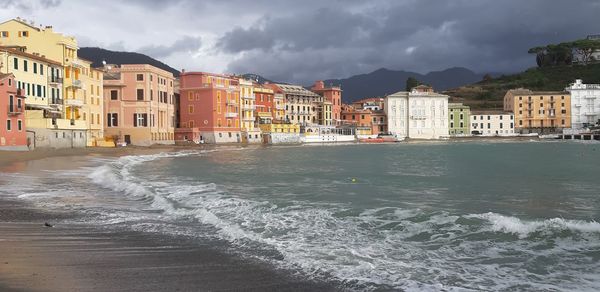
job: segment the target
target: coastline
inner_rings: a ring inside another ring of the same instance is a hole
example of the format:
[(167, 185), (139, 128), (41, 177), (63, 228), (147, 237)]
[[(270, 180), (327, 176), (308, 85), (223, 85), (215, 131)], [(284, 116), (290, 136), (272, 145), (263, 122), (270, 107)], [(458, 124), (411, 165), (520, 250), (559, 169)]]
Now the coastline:
[(335, 284), (314, 281), (292, 272), (277, 270), (266, 263), (240, 257), (207, 243), (167, 235), (115, 230), (103, 230), (94, 226), (58, 224), (51, 228), (44, 226), (44, 222), (56, 222), (77, 214), (49, 213), (34, 209), (21, 202), (0, 199), (0, 209), (11, 211), (0, 214), (0, 290), (5, 291), (220, 291), (224, 290), (265, 291), (329, 291), (338, 290)]

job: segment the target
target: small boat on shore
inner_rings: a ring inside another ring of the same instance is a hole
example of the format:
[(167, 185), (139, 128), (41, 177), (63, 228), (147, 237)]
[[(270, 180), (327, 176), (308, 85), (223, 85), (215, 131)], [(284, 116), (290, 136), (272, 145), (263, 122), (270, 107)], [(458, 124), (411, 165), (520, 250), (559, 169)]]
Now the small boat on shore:
[(360, 144), (361, 143), (386, 143), (399, 142), (403, 139), (399, 139), (392, 135), (383, 135), (381, 134), (374, 138), (369, 137), (367, 138), (363, 138), (359, 139)]

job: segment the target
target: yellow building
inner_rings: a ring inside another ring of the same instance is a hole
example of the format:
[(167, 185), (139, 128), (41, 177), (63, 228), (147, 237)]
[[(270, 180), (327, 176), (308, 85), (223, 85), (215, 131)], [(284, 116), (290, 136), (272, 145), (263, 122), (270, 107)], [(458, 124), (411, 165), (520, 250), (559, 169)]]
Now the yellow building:
[(284, 94), (280, 93), (274, 93), (274, 105), (275, 109), (273, 117), (276, 120), (283, 121), (285, 118), (285, 101)]
[(271, 123), (267, 124), (260, 124), (259, 126), (262, 132), (267, 134), (270, 133), (300, 133), (300, 125), (298, 124), (284, 123)]
[(87, 140), (87, 146), (89, 147), (98, 146), (98, 142), (104, 140), (103, 126), (104, 122), (103, 97), (103, 71), (91, 67), (91, 62), (81, 59), (87, 66), (82, 69), (82, 74), (81, 79), (85, 87), (83, 90), (83, 105), (81, 109), (82, 113), (82, 119), (86, 122), (88, 135)]
[[(51, 82), (56, 86), (60, 86), (62, 112), (60, 114), (60, 119), (53, 119), (49, 127), (54, 130), (62, 130), (63, 133), (43, 133), (48, 140), (57, 139), (62, 135), (71, 143), (49, 143), (51, 147), (82, 147), (94, 145), (93, 139), (98, 138), (98, 128), (96, 123), (90, 125), (90, 114), (95, 114), (94, 122), (97, 118), (97, 114), (103, 115), (102, 107), (97, 107), (96, 102), (92, 105), (84, 103), (89, 100), (87, 91), (92, 86), (102, 85), (97, 80), (88, 78), (91, 73), (90, 62), (78, 58), (77, 53), (78, 48), (77, 41), (74, 37), (67, 36), (54, 32), (51, 26), (39, 27), (22, 19), (16, 18), (0, 24), (0, 45), (5, 46), (17, 46), (22, 47), (24, 52), (51, 60), (61, 65), (63, 73), (61, 83)], [(30, 125), (40, 125), (46, 122), (47, 114), (32, 113), (28, 115), (28, 120), (32, 120)], [(36, 123), (33, 119), (42, 119)], [(91, 96), (98, 97), (97, 92)], [(79, 142), (83, 138), (84, 143)]]
[(261, 143), (261, 134), (259, 128), (255, 128), (255, 117), (254, 112), (256, 108), (254, 91), (258, 88), (254, 87), (252, 81), (243, 78), (239, 78), (240, 104), (240, 118), (241, 122), (240, 127), (242, 137), (242, 141), (248, 143)]
[(520, 133), (552, 133), (564, 128), (571, 128), (571, 95), (567, 92), (535, 92), (528, 89), (519, 88), (507, 91), (504, 98), (504, 110), (510, 112), (514, 113), (515, 125), (515, 132)]

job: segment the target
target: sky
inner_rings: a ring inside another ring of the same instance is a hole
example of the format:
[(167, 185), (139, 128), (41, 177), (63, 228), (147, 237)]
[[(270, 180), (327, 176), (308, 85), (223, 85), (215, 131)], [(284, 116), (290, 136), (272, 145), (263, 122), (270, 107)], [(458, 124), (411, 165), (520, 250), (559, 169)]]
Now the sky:
[(455, 67), (464, 67), (479, 73), (511, 73), (535, 66), (534, 56), (526, 54), (530, 47), (584, 38), (589, 34), (600, 34), (600, 0), (374, 0), (370, 1), (350, 0), (221, 0), (217, 1), (167, 0), (0, 0), (0, 18), (5, 21), (18, 16), (42, 25), (52, 25), (55, 31), (77, 37), (80, 47), (93, 46), (113, 50), (142, 52), (180, 70), (222, 73), (255, 73), (272, 80), (308, 85), (318, 79), (344, 78), (385, 68), (423, 73)]

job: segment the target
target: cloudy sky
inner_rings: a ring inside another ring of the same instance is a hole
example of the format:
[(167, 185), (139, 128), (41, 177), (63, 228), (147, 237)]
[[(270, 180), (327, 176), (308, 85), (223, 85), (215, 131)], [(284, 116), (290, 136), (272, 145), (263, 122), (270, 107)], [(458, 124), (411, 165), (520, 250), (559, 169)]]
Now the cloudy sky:
[(54, 30), (78, 37), (80, 46), (97, 46), (114, 50), (136, 51), (150, 55), (178, 69), (197, 70), (221, 73), (257, 73), (274, 80), (307, 84), (316, 79), (339, 78), (370, 72), (382, 67), (397, 70), (408, 70), (422, 73), (460, 66), (482, 73), (491, 72), (515, 72), (534, 65), (534, 57), (527, 55), (527, 49), (533, 46), (582, 38), (589, 34), (600, 33), (600, 0), (375, 0), (371, 1), (349, 0), (221, 0), (217, 1), (167, 0), (0, 0), (0, 17), (5, 20), (18, 16), (43, 25), (54, 25)]

